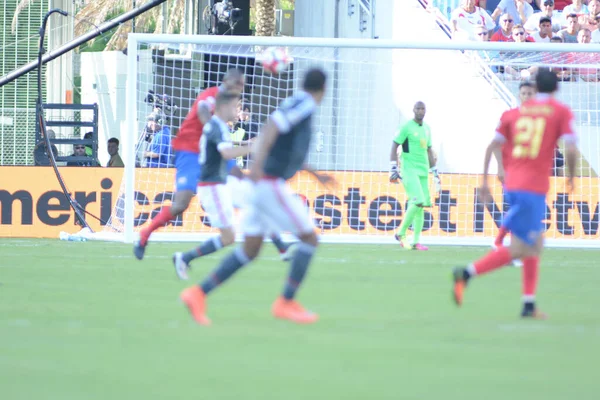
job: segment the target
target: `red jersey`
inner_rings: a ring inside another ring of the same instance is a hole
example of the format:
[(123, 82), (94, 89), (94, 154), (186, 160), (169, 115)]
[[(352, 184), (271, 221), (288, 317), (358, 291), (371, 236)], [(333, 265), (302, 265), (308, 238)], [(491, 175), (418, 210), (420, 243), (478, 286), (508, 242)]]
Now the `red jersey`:
[(220, 88), (216, 86), (214, 87), (209, 87), (199, 94), (183, 122), (177, 135), (172, 141), (172, 146), (175, 151), (186, 151), (198, 154), (199, 152), (199, 143), (203, 129), (203, 125), (198, 116), (198, 107), (200, 102), (207, 102), (211, 108), (211, 111), (214, 111), (215, 99)]
[(543, 194), (547, 194), (549, 187), (549, 177), (553, 164), (555, 149), (560, 138), (566, 135), (575, 135), (572, 126), (573, 116), (570, 108), (550, 96), (539, 95), (523, 104), (520, 108), (507, 111), (502, 116), (496, 133), (502, 135), (506, 141), (504, 145), (511, 149), (510, 158), (506, 164), (506, 175), (505, 186), (508, 191), (525, 191)]

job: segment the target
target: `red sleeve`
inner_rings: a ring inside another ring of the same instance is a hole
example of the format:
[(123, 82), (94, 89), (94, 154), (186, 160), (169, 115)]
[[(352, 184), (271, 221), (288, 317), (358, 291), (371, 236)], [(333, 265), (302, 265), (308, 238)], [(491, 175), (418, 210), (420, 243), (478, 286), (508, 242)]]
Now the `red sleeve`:
[(510, 111), (505, 111), (507, 112), (504, 112), (500, 119), (499, 123), (496, 130), (497, 133), (505, 137), (507, 140), (510, 139)]

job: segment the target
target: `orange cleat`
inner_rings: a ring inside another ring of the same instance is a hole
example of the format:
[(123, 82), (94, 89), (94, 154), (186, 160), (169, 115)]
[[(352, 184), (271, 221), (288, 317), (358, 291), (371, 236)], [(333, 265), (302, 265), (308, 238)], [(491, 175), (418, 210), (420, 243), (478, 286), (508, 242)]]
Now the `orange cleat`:
[(317, 322), (318, 318), (318, 315), (312, 312), (306, 310), (297, 302), (293, 300), (288, 300), (281, 296), (280, 295), (272, 305), (272, 313), (275, 318), (282, 319), (286, 319), (299, 324), (309, 324)]
[(464, 291), (466, 287), (467, 283), (464, 277), (464, 268), (455, 268), (453, 271), (453, 278), (454, 282), (453, 293), (454, 300), (457, 306), (461, 306), (463, 301)]
[(196, 322), (201, 325), (207, 326), (211, 325), (211, 321), (207, 318), (205, 314), (206, 310), (205, 299), (205, 294), (199, 286), (195, 285), (195, 286), (183, 290), (180, 296), (181, 301), (186, 305), (190, 313)]

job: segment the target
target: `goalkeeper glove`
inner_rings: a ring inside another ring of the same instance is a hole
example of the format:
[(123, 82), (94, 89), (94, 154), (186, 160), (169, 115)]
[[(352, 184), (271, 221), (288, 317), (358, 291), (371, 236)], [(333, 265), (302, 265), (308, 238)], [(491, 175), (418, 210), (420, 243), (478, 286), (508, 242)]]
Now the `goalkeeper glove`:
[(397, 162), (395, 161), (391, 161), (390, 164), (390, 178), (389, 178), (391, 183), (397, 183), (402, 180), (402, 179), (398, 170)]
[(430, 171), (433, 175), (434, 176), (434, 180), (436, 192), (439, 195), (441, 192), (441, 180), (438, 173), (437, 167), (434, 167), (430, 169)]

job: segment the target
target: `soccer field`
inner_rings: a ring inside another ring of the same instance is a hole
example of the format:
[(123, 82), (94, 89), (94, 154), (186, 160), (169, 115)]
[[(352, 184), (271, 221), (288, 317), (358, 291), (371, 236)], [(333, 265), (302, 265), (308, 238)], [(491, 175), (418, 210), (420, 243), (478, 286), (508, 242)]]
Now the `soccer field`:
[[(0, 386), (2, 399), (130, 399), (487, 399), (598, 399), (600, 391), (599, 373), (594, 367), (600, 354), (600, 319), (599, 312), (600, 252), (588, 250), (548, 250), (543, 257), (538, 304), (551, 318), (547, 321), (520, 321), (520, 270), (511, 267), (471, 282), (462, 310), (451, 303), (451, 268), (481, 255), (486, 248), (433, 247), (429, 252), (411, 252), (389, 245), (322, 245), (298, 299), (322, 317), (315, 326), (298, 326), (271, 318), (270, 305), (280, 291), (287, 268), (269, 244), (258, 261), (210, 296), (208, 304), (213, 327), (196, 326), (178, 299), (179, 291), (190, 283), (177, 281), (170, 259), (172, 252), (191, 244), (152, 244), (143, 263), (134, 259), (129, 245), (95, 242), (62, 242), (55, 240), (3, 240), (0, 244)], [(201, 279), (225, 253), (194, 261), (191, 279)]]

